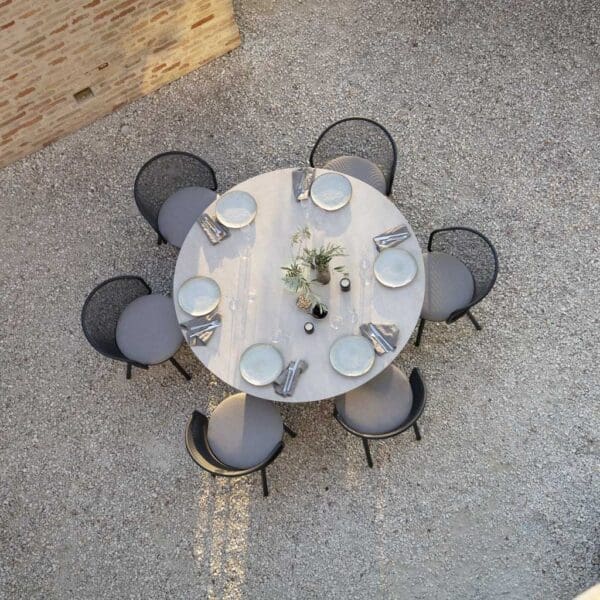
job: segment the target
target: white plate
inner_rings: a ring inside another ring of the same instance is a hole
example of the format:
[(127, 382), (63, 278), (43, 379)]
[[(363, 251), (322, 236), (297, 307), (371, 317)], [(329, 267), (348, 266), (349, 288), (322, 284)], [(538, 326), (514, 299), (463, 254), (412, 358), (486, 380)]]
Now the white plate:
[(248, 347), (241, 356), (239, 366), (242, 377), (251, 384), (257, 386), (262, 386), (270, 384), (276, 379), (283, 369), (284, 364), (284, 360), (279, 350), (270, 344), (264, 343), (259, 343)]
[(234, 190), (225, 194), (218, 199), (216, 205), (216, 216), (219, 222), (227, 227), (234, 228), (241, 228), (247, 226), (254, 220), (257, 210), (257, 205), (253, 196), (246, 192), (238, 190)]
[(351, 377), (357, 377), (365, 374), (372, 368), (375, 358), (375, 352), (372, 343), (367, 339), (361, 335), (348, 335), (338, 339), (331, 345), (329, 357), (332, 367), (338, 372), (343, 375)]
[(346, 205), (350, 200), (352, 193), (352, 187), (350, 182), (345, 176), (338, 173), (326, 173), (317, 177), (312, 184), (310, 192), (314, 204), (327, 211), (334, 211), (339, 209)]
[(389, 248), (381, 251), (375, 261), (373, 268), (374, 274), (377, 280), (384, 286), (395, 288), (406, 285), (412, 281), (417, 274), (418, 268), (415, 258), (408, 251), (398, 248)]
[(182, 310), (193, 316), (202, 316), (207, 314), (216, 308), (220, 300), (220, 288), (216, 281), (208, 277), (198, 276), (186, 280), (180, 287), (178, 293), (178, 303)]

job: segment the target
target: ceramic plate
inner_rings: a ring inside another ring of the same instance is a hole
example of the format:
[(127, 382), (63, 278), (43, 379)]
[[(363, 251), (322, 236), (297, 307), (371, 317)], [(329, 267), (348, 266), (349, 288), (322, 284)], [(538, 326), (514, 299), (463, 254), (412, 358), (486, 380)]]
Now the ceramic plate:
[(247, 226), (254, 220), (257, 210), (257, 205), (255, 200), (252, 195), (243, 191), (235, 190), (225, 194), (218, 199), (216, 205), (216, 216), (219, 222), (227, 227), (234, 228), (241, 228)]
[(372, 344), (369, 340), (362, 336), (354, 335), (349, 335), (337, 339), (332, 345), (330, 349), (330, 362), (333, 368), (338, 372), (343, 375), (351, 377), (357, 377), (363, 375), (369, 371), (373, 365), (375, 357), (375, 352)]
[(193, 316), (202, 316), (207, 314), (216, 308), (220, 300), (220, 288), (216, 281), (208, 277), (198, 276), (189, 279), (182, 284), (178, 292), (178, 303), (182, 310)]
[(312, 184), (310, 194), (314, 203), (321, 208), (328, 211), (334, 211), (339, 209), (346, 205), (350, 200), (352, 193), (352, 187), (350, 182), (345, 176), (338, 173), (326, 173), (317, 177)]
[(416, 275), (418, 270), (417, 263), (413, 256), (405, 250), (398, 248), (389, 248), (381, 251), (375, 261), (373, 268), (376, 279), (385, 286), (395, 288), (406, 285), (412, 281)]
[(284, 365), (283, 357), (277, 348), (270, 344), (260, 343), (248, 347), (241, 356), (239, 366), (242, 377), (251, 384), (257, 386), (262, 386), (270, 384), (276, 379), (283, 369)]

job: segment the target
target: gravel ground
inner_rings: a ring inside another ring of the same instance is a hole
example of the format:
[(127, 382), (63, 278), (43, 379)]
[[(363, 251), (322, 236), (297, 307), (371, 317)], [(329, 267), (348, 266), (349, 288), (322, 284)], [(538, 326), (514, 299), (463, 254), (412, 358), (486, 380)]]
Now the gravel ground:
[[(244, 39), (241, 49), (0, 172), (1, 421), (0, 454), (0, 597), (5, 598), (310, 598), (569, 599), (598, 579), (600, 566), (598, 538), (599, 450), (597, 309), (600, 152), (600, 7), (596, 0), (462, 1), (423, 0), (403, 2), (243, 0), (236, 7)], [(167, 364), (125, 380), (123, 366), (96, 355), (83, 338), (78, 318), (85, 295), (101, 279), (120, 273), (140, 273), (158, 290), (169, 291), (176, 251), (155, 245), (155, 236), (136, 211), (131, 188), (137, 169), (152, 154), (172, 148), (197, 152), (215, 165), (222, 190), (257, 173), (305, 162), (317, 134), (334, 119), (356, 114), (373, 117), (388, 126), (399, 145), (399, 163), (393, 197), (424, 242), (432, 227), (467, 224), (486, 232), (497, 246), (503, 271), (491, 296), (475, 310), (485, 329), (477, 333), (468, 322), (427, 326), (422, 348), (406, 347), (397, 363), (407, 370), (418, 364), (427, 379), (430, 396), (422, 421), (423, 441), (408, 435), (374, 445), (375, 469), (367, 470), (360, 443), (333, 422), (330, 402), (281, 407), (287, 422), (299, 432), (270, 470), (271, 497), (263, 500), (258, 475), (234, 481), (214, 480), (199, 471), (186, 455), (181, 434), (193, 408), (210, 411), (229, 391), (183, 348), (177, 356), (195, 377), (188, 384)]]

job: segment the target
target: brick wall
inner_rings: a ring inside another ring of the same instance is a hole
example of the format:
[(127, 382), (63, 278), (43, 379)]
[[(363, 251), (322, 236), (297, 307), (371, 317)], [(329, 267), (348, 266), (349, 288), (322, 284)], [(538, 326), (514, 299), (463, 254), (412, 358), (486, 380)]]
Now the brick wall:
[(239, 45), (239, 32), (235, 23), (231, 0), (0, 0), (0, 167), (44, 146), (64, 135), (177, 78)]

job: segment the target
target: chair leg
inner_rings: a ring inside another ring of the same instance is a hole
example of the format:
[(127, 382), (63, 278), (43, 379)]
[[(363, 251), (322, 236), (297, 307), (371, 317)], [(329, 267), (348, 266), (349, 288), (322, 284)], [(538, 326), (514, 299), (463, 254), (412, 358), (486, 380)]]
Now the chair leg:
[(283, 425), (284, 429), (285, 432), (292, 437), (296, 437), (297, 435), (297, 433), (292, 430), (284, 423)]
[(261, 475), (263, 491), (263, 496), (266, 497), (269, 495), (268, 485), (267, 484), (266, 469), (264, 468), (262, 469), (261, 470)]
[(362, 438), (362, 440), (367, 460), (368, 466), (373, 469), (373, 463), (370, 451), (368, 440), (367, 438)]
[(191, 374), (190, 376), (172, 356), (169, 360), (175, 367), (185, 378), (187, 381), (191, 380)]
[(421, 435), (420, 430), (417, 423), (415, 422), (413, 425), (413, 427), (417, 441), (420, 441), (421, 439)]
[(475, 318), (470, 311), (466, 311), (468, 312), (466, 313), (469, 318), (474, 326), (476, 330), (480, 331), (482, 328), (478, 322)]
[(126, 378), (127, 380), (131, 379), (132, 373), (132, 365), (131, 363), (127, 363), (126, 370)]
[(418, 328), (417, 335), (414, 345), (418, 347), (420, 344), (421, 339), (425, 324), (425, 319), (421, 318)]

